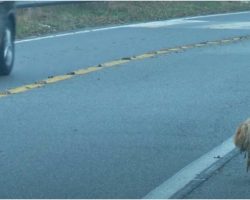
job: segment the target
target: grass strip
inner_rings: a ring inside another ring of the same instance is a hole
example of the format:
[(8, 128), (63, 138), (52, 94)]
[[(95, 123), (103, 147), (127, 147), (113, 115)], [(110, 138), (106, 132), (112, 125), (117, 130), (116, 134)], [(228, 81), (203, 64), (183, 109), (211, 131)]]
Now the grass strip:
[(209, 2), (205, 1), (196, 1), (192, 2), (178, 1), (128, 1), (124, 2), (120, 1), (97, 1), (87, 2), (81, 1), (83, 2), (73, 2), (69, 4), (48, 6), (42, 7), (17, 9), (17, 39), (21, 39), (33, 36), (39, 36), (58, 32), (74, 30), (94, 27), (98, 27), (112, 25), (117, 25), (158, 20), (164, 20), (181, 17), (230, 12), (250, 10), (250, 2), (246, 1), (213, 1)]

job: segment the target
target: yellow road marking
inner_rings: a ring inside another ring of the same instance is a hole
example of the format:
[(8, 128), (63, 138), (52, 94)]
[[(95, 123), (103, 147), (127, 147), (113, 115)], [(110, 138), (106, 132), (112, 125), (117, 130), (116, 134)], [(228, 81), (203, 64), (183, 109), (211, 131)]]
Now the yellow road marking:
[(100, 66), (105, 67), (110, 67), (123, 64), (130, 62), (130, 60), (128, 59), (124, 60), (116, 60), (105, 63), (104, 63)]
[(197, 47), (201, 47), (207, 45), (204, 43), (200, 44), (196, 44), (195, 46)]
[(170, 52), (169, 50), (160, 50), (155, 52), (157, 52), (157, 54), (166, 54)]
[(70, 79), (74, 77), (83, 75), (94, 72), (99, 71), (106, 68), (117, 66), (128, 63), (135, 60), (142, 60), (155, 57), (159, 55), (167, 55), (173, 53), (177, 53), (182, 52), (189, 49), (195, 48), (199, 48), (214, 45), (214, 46), (223, 44), (227, 44), (250, 39), (250, 35), (246, 35), (248, 36), (233, 37), (231, 38), (218, 40), (214, 41), (210, 41), (193, 44), (180, 46), (178, 47), (172, 48), (168, 48), (146, 53), (139, 55), (123, 58), (103, 63), (97, 66), (93, 66), (73, 71), (64, 75), (61, 75), (50, 77), (47, 79), (42, 80), (34, 83), (21, 86), (4, 91), (0, 91), (0, 98), (15, 94), (16, 94), (28, 91), (34, 89), (43, 87), (48, 84), (51, 84)]
[(207, 43), (207, 44), (211, 45), (215, 45), (220, 43), (217, 41), (210, 41), (208, 42)]
[[(191, 45), (185, 45), (187, 46), (183, 46), (180, 48), (185, 49), (193, 48), (193, 46)], [(197, 45), (197, 44), (196, 43), (196, 45)]]
[(228, 43), (232, 41), (230, 40), (228, 40), (224, 39), (226, 40), (221, 40), (222, 43)]
[(172, 52), (180, 51), (181, 50), (180, 46), (179, 48), (170, 48), (169, 51), (174, 51)]
[(75, 75), (60, 75), (58, 76), (57, 76), (43, 80), (47, 83), (46, 84), (54, 83), (60, 81), (66, 80), (71, 78)]
[(33, 89), (37, 88), (42, 87), (42, 84), (31, 84), (24, 86), (29, 89)]
[(146, 54), (139, 55), (134, 57), (134, 60), (142, 60), (143, 59), (155, 57), (155, 54), (153, 53), (144, 53)]
[(94, 67), (89, 67), (85, 69), (80, 69), (73, 72), (75, 75), (82, 75), (92, 72), (97, 71), (103, 69), (100, 67), (92, 66)]

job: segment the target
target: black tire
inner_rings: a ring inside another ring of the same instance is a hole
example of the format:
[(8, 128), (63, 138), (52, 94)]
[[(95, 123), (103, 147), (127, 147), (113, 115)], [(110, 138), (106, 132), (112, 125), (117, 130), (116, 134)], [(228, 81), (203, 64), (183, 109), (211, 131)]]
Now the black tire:
[(15, 38), (14, 27), (13, 23), (9, 20), (7, 20), (3, 29), (2, 32), (1, 44), (0, 49), (0, 75), (9, 75), (12, 70), (14, 62), (15, 50), (14, 42)]

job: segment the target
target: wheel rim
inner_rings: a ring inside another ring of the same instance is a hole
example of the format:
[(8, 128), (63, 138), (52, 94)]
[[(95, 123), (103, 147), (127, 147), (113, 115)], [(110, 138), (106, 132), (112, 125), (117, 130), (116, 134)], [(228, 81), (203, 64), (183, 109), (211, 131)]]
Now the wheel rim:
[(4, 43), (4, 59), (7, 66), (10, 66), (12, 62), (13, 58), (13, 47), (12, 38), (11, 31), (8, 29), (5, 30)]

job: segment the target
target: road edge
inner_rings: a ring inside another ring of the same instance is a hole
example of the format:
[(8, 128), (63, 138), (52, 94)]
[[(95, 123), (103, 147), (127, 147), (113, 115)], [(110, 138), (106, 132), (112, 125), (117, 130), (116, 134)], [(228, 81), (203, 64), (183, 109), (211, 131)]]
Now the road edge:
[(240, 153), (237, 149), (234, 149), (226, 155), (208, 168), (200, 174), (199, 174), (195, 180), (193, 180), (187, 185), (182, 189), (176, 193), (172, 196), (171, 195), (171, 199), (183, 199), (192, 192), (199, 187), (210, 178), (214, 175), (217, 174), (220, 169), (221, 169), (229, 162)]
[(183, 168), (171, 177), (169, 178), (157, 187), (148, 193), (143, 199), (163, 199), (178, 198), (178, 199), (182, 198), (197, 187), (202, 183), (208, 179), (215, 171), (224, 165), (237, 154), (237, 152), (233, 143), (233, 136), (232, 136), (226, 140), (219, 145), (200, 157), (189, 164)]

